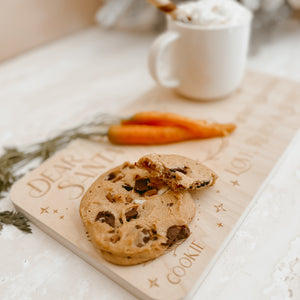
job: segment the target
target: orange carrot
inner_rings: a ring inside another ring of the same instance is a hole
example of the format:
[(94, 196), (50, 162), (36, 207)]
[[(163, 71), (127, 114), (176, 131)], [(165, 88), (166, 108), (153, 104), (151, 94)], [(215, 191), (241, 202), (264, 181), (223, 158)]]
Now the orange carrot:
[(191, 132), (198, 138), (206, 138), (220, 136), (225, 136), (235, 130), (236, 126), (231, 123), (225, 124), (213, 123), (209, 123), (203, 120), (197, 120), (176, 114), (167, 112), (147, 111), (137, 113), (129, 119), (121, 121), (123, 125), (129, 125), (138, 124), (142, 125), (163, 126), (174, 126), (182, 128), (187, 130)]
[(145, 145), (164, 144), (177, 142), (196, 138), (195, 137), (194, 134), (182, 128), (177, 127), (163, 126), (136, 125), (135, 125), (112, 125), (109, 129), (108, 134), (108, 138), (110, 142), (115, 144), (134, 145)]
[(158, 126), (172, 126), (187, 127), (189, 128), (195, 121), (189, 118), (172, 113), (167, 112), (147, 111), (143, 111), (145, 112), (140, 112), (133, 115), (130, 119), (124, 120), (123, 119), (122, 124), (126, 125), (131, 124), (140, 124)]

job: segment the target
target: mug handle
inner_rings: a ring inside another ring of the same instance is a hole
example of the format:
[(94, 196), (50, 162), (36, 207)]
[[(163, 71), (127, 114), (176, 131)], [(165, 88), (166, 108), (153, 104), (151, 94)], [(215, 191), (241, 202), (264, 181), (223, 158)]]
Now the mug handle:
[(180, 81), (174, 78), (172, 79), (167, 79), (163, 78), (160, 74), (159, 67), (159, 63), (161, 60), (162, 55), (166, 49), (169, 44), (171, 44), (176, 41), (179, 37), (179, 33), (174, 31), (167, 31), (161, 35), (155, 40), (150, 49), (150, 51), (148, 59), (148, 64), (150, 73), (154, 80), (160, 85), (169, 88), (174, 88), (178, 86)]

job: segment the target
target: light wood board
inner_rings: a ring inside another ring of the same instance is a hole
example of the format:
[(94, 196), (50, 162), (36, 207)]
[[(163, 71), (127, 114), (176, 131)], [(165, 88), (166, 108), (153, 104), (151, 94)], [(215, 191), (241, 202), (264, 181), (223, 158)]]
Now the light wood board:
[[(152, 110), (171, 111), (196, 118), (222, 122), (235, 122), (238, 126), (236, 131), (229, 137), (186, 142), (169, 145), (145, 147), (137, 146), (114, 146), (106, 142), (97, 143), (79, 140), (72, 143), (16, 183), (11, 190), (11, 199), (17, 208), (24, 213), (34, 222), (57, 240), (137, 296), (146, 299), (181, 299), (191, 294), (199, 285), (245, 215), (258, 190), (300, 126), (300, 84), (263, 74), (248, 72), (241, 87), (232, 95), (224, 100), (212, 102), (194, 102), (181, 98), (171, 91), (156, 87), (142, 95), (121, 113), (127, 115), (143, 110)], [(79, 203), (84, 192), (102, 172), (127, 160), (136, 161), (140, 156), (151, 152), (180, 154), (202, 161), (220, 176), (214, 187), (193, 195), (197, 208), (195, 217), (190, 226), (192, 234), (185, 242), (179, 244), (168, 253), (158, 259), (141, 265), (126, 267), (117, 266), (104, 261), (94, 249), (87, 237), (78, 212)]]

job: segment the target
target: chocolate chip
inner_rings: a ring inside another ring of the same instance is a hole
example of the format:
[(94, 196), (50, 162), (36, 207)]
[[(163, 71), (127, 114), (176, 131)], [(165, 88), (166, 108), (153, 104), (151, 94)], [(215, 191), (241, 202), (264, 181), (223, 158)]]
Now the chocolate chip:
[(204, 181), (206, 182), (198, 183), (196, 187), (198, 188), (206, 186), (211, 182), (209, 181)]
[(109, 173), (106, 180), (110, 180), (109, 181), (114, 179), (116, 176), (117, 175), (113, 172), (112, 172), (110, 173)]
[(108, 174), (106, 180), (114, 182), (116, 182), (120, 180), (124, 177), (124, 174), (123, 174), (119, 172), (115, 173), (116, 172), (112, 172)]
[(142, 165), (144, 168), (149, 168), (150, 166), (150, 162), (148, 161), (144, 161), (143, 160)]
[(121, 194), (113, 194), (110, 192), (106, 194), (106, 198), (112, 203), (119, 202), (123, 203), (124, 201)]
[(115, 225), (115, 218), (113, 214), (111, 212), (107, 211), (102, 211), (98, 213), (95, 219), (95, 221), (99, 221), (103, 223), (106, 223), (112, 227), (116, 226)]
[(169, 227), (167, 231), (167, 239), (168, 237), (167, 245), (170, 246), (176, 242), (181, 239), (187, 238), (190, 234), (190, 232), (189, 228), (185, 225), (174, 225), (170, 227)]
[(142, 232), (144, 234), (143, 241), (145, 244), (150, 240), (150, 236), (151, 236), (150, 230), (147, 229), (143, 229)]
[(181, 184), (177, 184), (176, 187), (178, 189), (185, 189), (185, 187)]
[(121, 224), (123, 224), (123, 222), (122, 218), (119, 218), (120, 225)]
[[(140, 238), (142, 241), (137, 244), (137, 247), (142, 247), (150, 240), (152, 235), (150, 230), (144, 228), (139, 234), (140, 234)], [(141, 226), (138, 227), (141, 228)]]
[(187, 174), (187, 169), (189, 169), (189, 168), (185, 166), (184, 168), (175, 168), (169, 169), (169, 171), (174, 172), (180, 172), (184, 174)]
[(155, 229), (151, 229), (152, 234), (157, 234), (157, 231)]
[(169, 207), (172, 207), (173, 205), (172, 201), (171, 203), (167, 203), (168, 208)]
[(125, 189), (125, 190), (130, 191), (134, 188), (130, 186), (131, 185), (125, 184), (121, 186)]
[(138, 229), (143, 228), (139, 225), (136, 225), (135, 228)]
[(132, 219), (136, 219), (138, 215), (137, 208), (138, 207), (134, 207), (130, 208), (129, 210), (127, 210), (125, 214), (126, 220), (128, 222)]
[(114, 183), (122, 179), (124, 176), (123, 174), (119, 174), (117, 177), (112, 180), (113, 183), (114, 181)]
[(150, 183), (150, 179), (148, 178), (139, 178), (137, 179), (136, 179), (134, 187), (134, 191), (140, 194), (142, 194), (149, 190), (150, 189), (152, 188), (147, 185)]
[(113, 193), (108, 192), (110, 193), (106, 194), (106, 198), (112, 203), (116, 202), (112, 194)]
[(150, 240), (150, 236), (145, 236), (143, 239), (143, 241), (145, 244)]

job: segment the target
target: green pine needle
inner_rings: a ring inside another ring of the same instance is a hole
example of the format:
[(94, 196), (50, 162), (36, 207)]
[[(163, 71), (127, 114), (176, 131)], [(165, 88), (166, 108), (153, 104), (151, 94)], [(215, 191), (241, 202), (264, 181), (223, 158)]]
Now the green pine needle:
[(2, 223), (3, 224), (9, 225), (13, 225), (15, 226), (22, 231), (29, 233), (32, 233), (32, 231), (29, 224), (28, 223), (28, 219), (21, 214), (20, 212), (8, 211), (2, 211), (4, 212), (0, 212), (0, 231), (3, 227)]
[[(47, 159), (58, 150), (64, 147), (73, 140), (80, 138), (85, 139), (104, 137), (107, 135), (107, 130), (110, 125), (121, 122), (119, 118), (105, 114), (100, 114), (92, 121), (64, 131), (60, 134), (45, 141), (20, 149), (14, 147), (8, 148), (4, 148), (4, 152), (0, 157), (0, 199), (4, 197), (15, 181), (19, 179), (22, 175), (20, 173), (25, 166), (36, 159), (43, 161)], [(11, 224), (26, 232), (31, 232), (30, 226), (28, 225), (27, 220), (20, 212), (4, 211), (0, 213), (0, 232), (3, 227), (2, 224)]]

